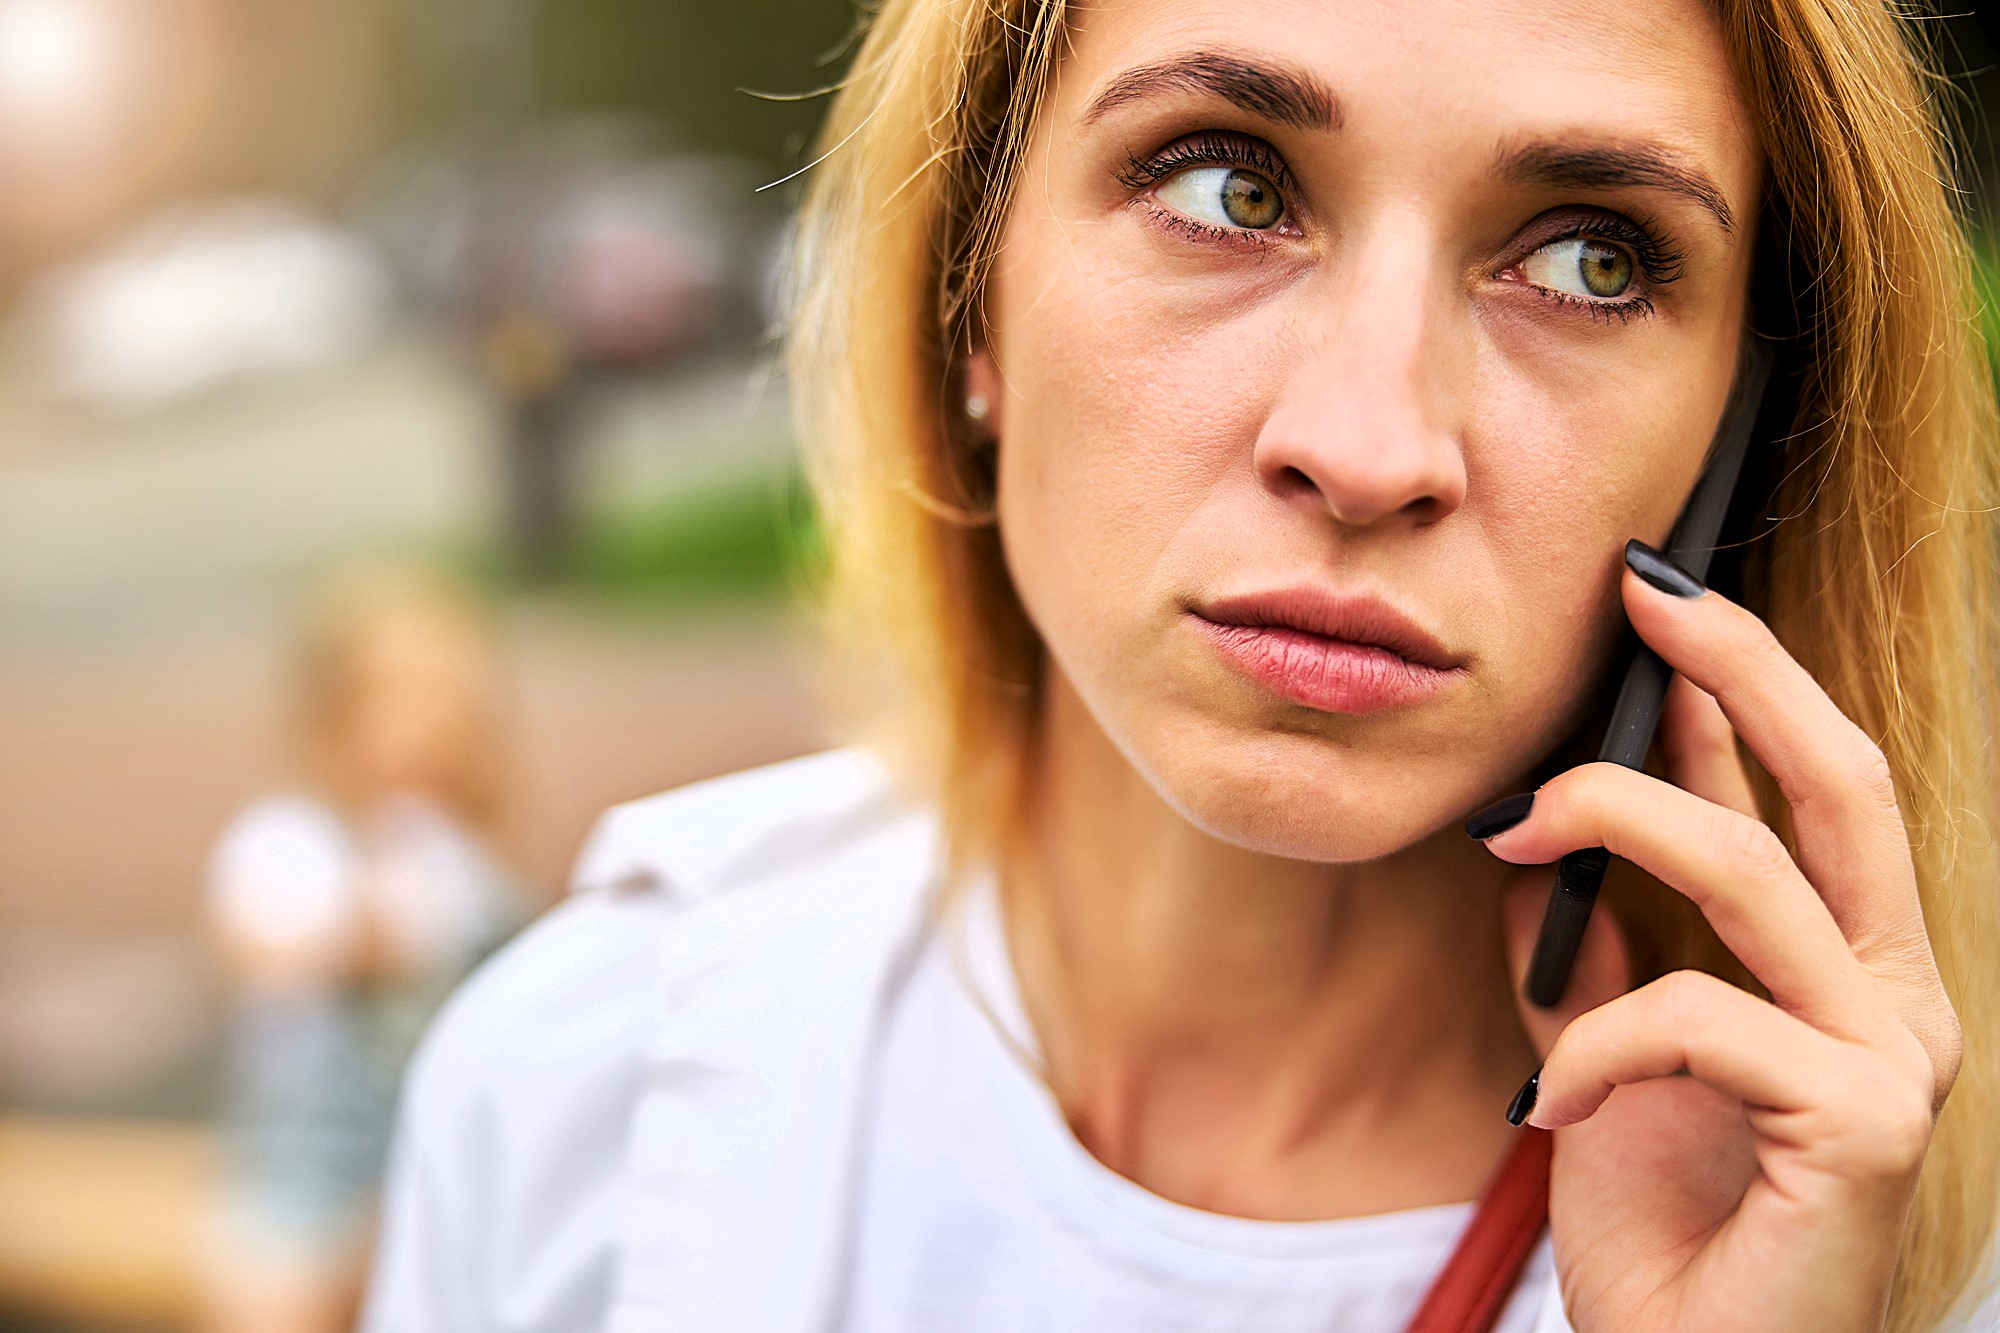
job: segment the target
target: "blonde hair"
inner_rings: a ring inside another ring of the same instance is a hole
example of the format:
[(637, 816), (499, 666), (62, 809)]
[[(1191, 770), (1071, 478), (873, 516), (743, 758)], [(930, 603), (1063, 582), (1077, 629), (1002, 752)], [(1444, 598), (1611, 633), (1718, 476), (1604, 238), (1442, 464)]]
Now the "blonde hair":
[[(1898, 1333), (1937, 1328), (1982, 1274), (2000, 1207), (2000, 953), (1990, 734), (1996, 596), (1991, 527), (1995, 403), (1973, 318), (1970, 261), (1946, 185), (1950, 172), (1932, 75), (1888, 0), (1716, 0), (1742, 92), (1764, 134), (1769, 174), (1752, 320), (1786, 341), (1799, 392), (1766, 526), (1746, 552), (1746, 599), (1886, 755), (1906, 819), (1937, 962), (1965, 1030), (1965, 1059), (1932, 1145), (1906, 1234), (1891, 1309)], [(790, 350), (800, 423), (825, 528), (827, 630), (861, 691), (848, 701), (915, 788), (940, 806), (952, 874), (999, 850), (1020, 807), (1040, 686), (1042, 646), (1009, 584), (992, 520), (992, 466), (958, 413), (961, 366), (1022, 156), (1065, 33), (1065, 0), (885, 0), (830, 115), (800, 222)], [(1627, 891), (1620, 919), (1638, 924), (1649, 963), (1732, 971), (1712, 937), (1659, 895)], [(1767, 788), (1766, 813), (1787, 834), (1782, 805)]]
[[(311, 609), (297, 652), (297, 705), (302, 756), (309, 774), (334, 800), (358, 813), (392, 792), (375, 790), (383, 775), (356, 771), (350, 751), (357, 719), (384, 688), (424, 692), (416, 702), (430, 711), (434, 725), (426, 736), (422, 793), (473, 827), (490, 832), (502, 814), (509, 770), (499, 694), (498, 652), (487, 611), (469, 589), (436, 570), (383, 564), (346, 571), (331, 582)], [(379, 662), (382, 651), (400, 644), (417, 646), (427, 657), (423, 673), (384, 683)]]

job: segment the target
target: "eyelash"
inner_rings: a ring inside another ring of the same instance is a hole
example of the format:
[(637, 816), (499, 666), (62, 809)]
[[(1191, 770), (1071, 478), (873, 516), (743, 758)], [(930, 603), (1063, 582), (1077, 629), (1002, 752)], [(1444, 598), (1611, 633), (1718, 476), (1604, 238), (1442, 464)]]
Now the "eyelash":
[(1202, 165), (1224, 165), (1255, 170), (1265, 175), (1282, 190), (1291, 190), (1293, 182), (1287, 167), (1270, 145), (1256, 138), (1211, 131), (1177, 141), (1147, 160), (1128, 154), (1126, 167), (1119, 174), (1120, 181), (1133, 189), (1143, 189), (1189, 166)]
[[(1284, 196), (1294, 192), (1294, 182), (1283, 160), (1264, 140), (1217, 131), (1210, 131), (1179, 140), (1148, 159), (1128, 154), (1126, 165), (1118, 172), (1118, 182), (1135, 192), (1146, 190), (1180, 171), (1193, 166), (1227, 166), (1253, 170), (1267, 177)], [(1219, 227), (1163, 206), (1155, 207), (1160, 222), (1195, 239), (1236, 245), (1263, 246), (1273, 243), (1271, 232)]]
[[(1210, 130), (1175, 142), (1148, 159), (1129, 154), (1116, 179), (1134, 193), (1147, 189), (1190, 166), (1223, 165), (1258, 171), (1288, 197), (1295, 189), (1288, 168), (1272, 147), (1260, 139)], [(1585, 238), (1611, 241), (1628, 248), (1650, 287), (1663, 287), (1679, 279), (1687, 257), (1645, 222), (1617, 214), (1598, 213), (1575, 222), (1539, 240), (1534, 250), (1566, 240)], [(1627, 322), (1635, 316), (1650, 317), (1655, 311), (1654, 301), (1646, 295), (1614, 300), (1592, 300), (1526, 282), (1525, 287), (1557, 305), (1582, 308), (1594, 318)], [(1164, 206), (1155, 206), (1160, 222), (1197, 240), (1262, 247), (1273, 242), (1269, 232), (1218, 227)]]
[[(1597, 213), (1575, 219), (1555, 232), (1540, 238), (1527, 254), (1563, 241), (1588, 238), (1615, 242), (1628, 250), (1651, 288), (1662, 288), (1678, 280), (1686, 262), (1685, 252), (1672, 246), (1653, 228), (1639, 220), (1617, 214)], [(1623, 324), (1635, 316), (1649, 317), (1656, 311), (1652, 298), (1642, 294), (1627, 298), (1594, 300), (1524, 282), (1533, 293), (1562, 307), (1581, 307), (1594, 318), (1618, 318)], [(1509, 268), (1526, 260), (1525, 254)]]

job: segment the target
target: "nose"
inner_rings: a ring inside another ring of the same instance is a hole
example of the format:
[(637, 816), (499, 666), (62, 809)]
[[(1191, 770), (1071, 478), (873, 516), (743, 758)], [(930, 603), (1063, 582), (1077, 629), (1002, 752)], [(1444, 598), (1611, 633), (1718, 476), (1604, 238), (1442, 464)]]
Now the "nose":
[(1293, 368), (1259, 434), (1254, 452), (1258, 477), (1286, 501), (1320, 506), (1344, 527), (1367, 528), (1400, 518), (1418, 525), (1434, 523), (1459, 508), (1467, 491), (1454, 360), (1471, 329), (1453, 327), (1444, 281), (1426, 276), (1438, 267), (1409, 235), (1365, 248), (1315, 286), (1301, 341), (1308, 350)]

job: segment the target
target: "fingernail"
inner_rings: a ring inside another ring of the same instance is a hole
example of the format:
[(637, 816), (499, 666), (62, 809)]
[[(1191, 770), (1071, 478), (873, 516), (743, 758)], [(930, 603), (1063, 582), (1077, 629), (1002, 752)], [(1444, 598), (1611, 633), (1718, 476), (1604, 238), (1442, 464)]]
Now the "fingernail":
[(1506, 1119), (1509, 1124), (1518, 1127), (1524, 1123), (1532, 1112), (1536, 1103), (1539, 1087), (1539, 1078), (1542, 1071), (1539, 1067), (1526, 1081), (1515, 1095), (1506, 1111)]
[(1637, 539), (1628, 540), (1625, 549), (1625, 560), (1629, 568), (1650, 585), (1666, 593), (1686, 599), (1700, 598), (1708, 591), (1704, 584), (1682, 569), (1664, 554)]
[(1468, 837), (1481, 841), (1494, 837), (1519, 824), (1530, 814), (1535, 794), (1529, 792), (1509, 796), (1471, 815), (1464, 824)]

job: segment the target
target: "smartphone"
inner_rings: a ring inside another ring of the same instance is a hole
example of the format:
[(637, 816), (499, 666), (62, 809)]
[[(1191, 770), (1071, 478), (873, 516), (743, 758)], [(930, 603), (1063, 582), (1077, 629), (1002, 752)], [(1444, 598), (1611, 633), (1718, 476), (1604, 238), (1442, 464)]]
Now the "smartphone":
[[(1735, 383), (1704, 467), (1673, 530), (1666, 554), (1697, 579), (1705, 579), (1744, 467), (1748, 445), (1764, 406), (1774, 359), (1770, 341), (1747, 329)], [(1526, 979), (1525, 992), (1532, 1002), (1547, 1009), (1560, 1002), (1611, 856), (1598, 846), (1571, 852), (1560, 861)], [(1672, 670), (1649, 647), (1634, 645), (1597, 759), (1637, 769), (1642, 766), (1656, 729)]]

